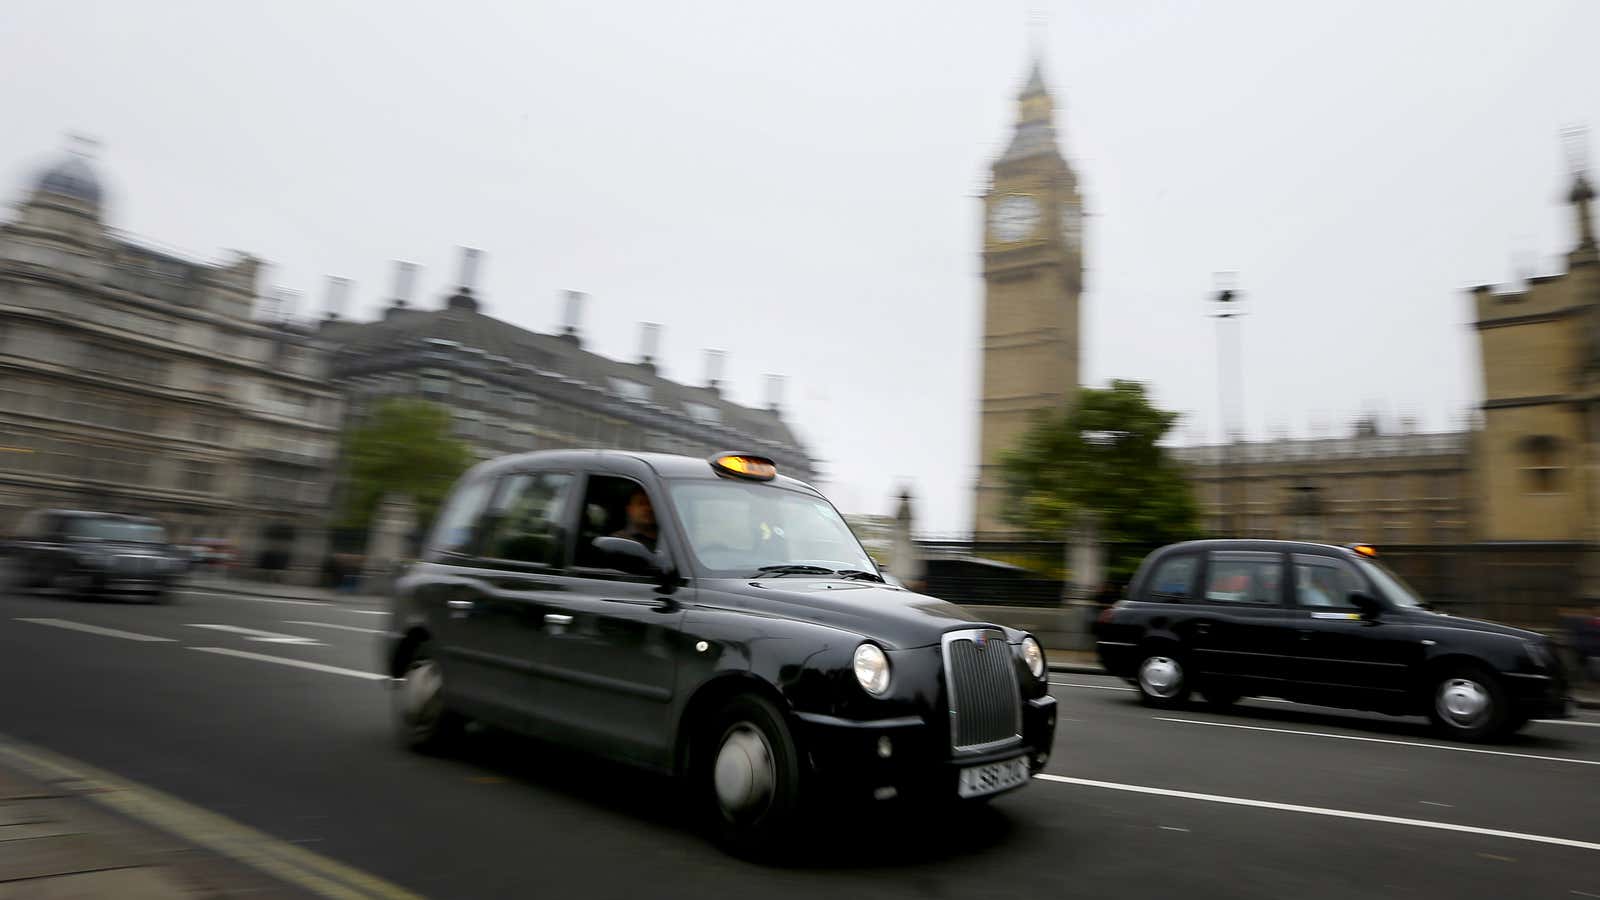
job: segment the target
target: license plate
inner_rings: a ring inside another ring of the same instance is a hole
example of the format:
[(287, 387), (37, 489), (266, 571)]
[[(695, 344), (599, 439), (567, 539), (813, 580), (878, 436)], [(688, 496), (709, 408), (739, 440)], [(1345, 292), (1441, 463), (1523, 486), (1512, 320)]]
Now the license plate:
[(1011, 760), (962, 769), (959, 776), (958, 795), (962, 798), (978, 797), (999, 792), (1026, 783), (1028, 772), (1025, 758), (1019, 757)]

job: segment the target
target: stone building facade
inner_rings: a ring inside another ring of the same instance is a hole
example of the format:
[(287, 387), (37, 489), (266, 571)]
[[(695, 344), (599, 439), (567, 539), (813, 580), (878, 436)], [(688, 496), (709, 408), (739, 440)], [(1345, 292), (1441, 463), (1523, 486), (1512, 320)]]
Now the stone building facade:
[(1383, 434), (1370, 419), (1357, 423), (1352, 435), (1341, 438), (1255, 442), (1175, 448), (1171, 452), (1186, 468), (1200, 510), (1202, 531), (1215, 536), (1307, 540), (1337, 543), (1369, 542), (1381, 545), (1459, 545), (1474, 539), (1475, 497), (1473, 432)]
[(704, 456), (727, 450), (744, 450), (770, 456), (782, 472), (807, 481), (816, 478), (813, 461), (783, 418), (777, 396), (761, 409), (734, 403), (724, 393), (713, 362), (704, 385), (688, 385), (662, 376), (653, 358), (654, 326), (647, 326), (645, 352), (634, 362), (617, 361), (585, 349), (579, 324), (583, 295), (569, 295), (568, 322), (562, 334), (546, 334), (522, 328), (487, 315), (469, 283), (475, 262), (463, 265), (463, 285), (437, 308), (420, 308), (410, 301), (407, 275), (397, 279), (397, 295), (377, 321), (353, 322), (330, 316), (318, 329), (318, 337), (337, 348), (331, 372), (347, 401), (350, 419), (358, 421), (376, 401), (399, 395), (435, 401), (451, 410), (456, 434), (480, 459), (543, 449), (610, 448)]
[(1018, 99), (1017, 123), (1008, 149), (992, 164), (990, 185), (984, 196), (985, 223), (982, 261), (985, 294), (979, 427), (979, 469), (974, 500), (974, 534), (976, 538), (1005, 537), (1012, 531), (999, 516), (1006, 501), (1000, 459), (1018, 441), (1037, 415), (1066, 408), (1079, 386), (1080, 299), (1083, 288), (1083, 206), (1075, 174), (1062, 155), (1056, 141), (1053, 101), (1036, 62)]
[(341, 401), (327, 383), (329, 355), (311, 335), (254, 320), (260, 261), (242, 254), (223, 264), (202, 264), (141, 245), (106, 225), (102, 184), (86, 158), (70, 154), (29, 184), (13, 218), (0, 224), (0, 530), (10, 530), (24, 511), (42, 506), (99, 509), (152, 515), (162, 520), (176, 539), (219, 538), (231, 540), (249, 565), (269, 551), (280, 561), (313, 566), (321, 552)]

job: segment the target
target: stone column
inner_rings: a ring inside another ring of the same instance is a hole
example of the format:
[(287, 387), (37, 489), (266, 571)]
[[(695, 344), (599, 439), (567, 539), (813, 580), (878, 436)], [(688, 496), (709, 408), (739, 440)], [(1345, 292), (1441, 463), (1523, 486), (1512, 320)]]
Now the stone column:
[(910, 494), (908, 490), (901, 494), (894, 519), (889, 560), (889, 571), (910, 589), (921, 591), (925, 586), (925, 570), (923, 561), (917, 551), (912, 537), (914, 521), (914, 513)]
[(311, 585), (320, 585), (322, 580), (322, 569), (328, 550), (328, 530), (322, 522), (297, 526), (290, 550), (287, 578), (292, 583)]
[(1085, 514), (1069, 535), (1066, 551), (1067, 555), (1068, 578), (1064, 587), (1066, 623), (1063, 629), (1068, 646), (1059, 648), (1076, 651), (1093, 651), (1092, 620), (1098, 613), (1094, 598), (1106, 576), (1105, 548), (1099, 537), (1097, 521), (1093, 514)]
[(390, 494), (383, 498), (370, 528), (363, 574), (362, 593), (377, 593), (388, 590), (395, 567), (406, 559), (409, 554), (408, 542), (416, 527), (417, 514), (414, 501), (408, 495)]

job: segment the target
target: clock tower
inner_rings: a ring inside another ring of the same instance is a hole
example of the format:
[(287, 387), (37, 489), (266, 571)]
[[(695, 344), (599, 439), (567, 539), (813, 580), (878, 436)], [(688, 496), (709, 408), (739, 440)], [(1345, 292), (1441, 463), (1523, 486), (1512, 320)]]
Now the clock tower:
[(1001, 454), (1016, 445), (1037, 416), (1061, 411), (1074, 399), (1079, 383), (1079, 305), (1083, 282), (1082, 232), (1083, 212), (1076, 177), (1057, 147), (1053, 118), (1054, 106), (1037, 60), (1018, 99), (1016, 126), (1009, 147), (992, 165), (992, 181), (984, 196), (983, 269), (985, 296), (980, 403), (980, 459), (974, 506), (974, 537), (1003, 538), (1016, 534), (1001, 514), (1007, 501), (1000, 463)]

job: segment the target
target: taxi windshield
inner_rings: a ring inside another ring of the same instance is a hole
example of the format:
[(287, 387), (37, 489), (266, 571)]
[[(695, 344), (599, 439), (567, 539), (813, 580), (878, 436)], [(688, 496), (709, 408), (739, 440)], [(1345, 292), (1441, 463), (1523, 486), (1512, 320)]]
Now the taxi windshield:
[(768, 484), (726, 480), (682, 480), (669, 483), (669, 489), (695, 558), (716, 577), (748, 577), (793, 567), (787, 574), (877, 573), (877, 569), (838, 512), (822, 498)]
[(1357, 559), (1357, 563), (1390, 601), (1398, 607), (1409, 609), (1424, 609), (1428, 605), (1412, 588), (1385, 566), (1368, 558), (1362, 557)]

